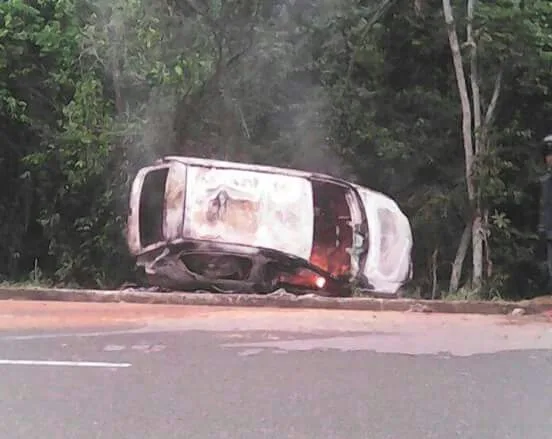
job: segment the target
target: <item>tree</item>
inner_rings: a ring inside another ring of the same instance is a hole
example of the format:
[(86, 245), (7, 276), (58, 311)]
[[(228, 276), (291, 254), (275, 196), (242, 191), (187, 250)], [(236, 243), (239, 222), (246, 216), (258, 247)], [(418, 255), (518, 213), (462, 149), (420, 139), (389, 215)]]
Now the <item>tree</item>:
[(43, 228), (34, 220), (40, 215), (44, 198), (55, 189), (49, 180), (42, 188), (38, 182), (45, 171), (30, 172), (24, 161), (26, 156), (45, 149), (52, 145), (59, 131), (58, 121), (62, 118), (64, 103), (73, 85), (73, 71), (75, 38), (78, 33), (78, 26), (71, 1), (62, 0), (38, 2), (26, 2), (18, 0), (11, 0), (0, 3), (0, 134), (2, 149), (0, 157), (0, 176), (3, 186), (12, 188), (1, 192), (0, 199), (0, 259), (4, 262), (5, 272), (11, 278), (17, 278), (23, 270), (29, 270), (38, 263), (48, 263), (48, 241), (43, 239)]
[[(463, 262), (467, 252), (471, 235), (473, 263), (472, 280), (472, 288), (480, 289), (485, 276), (484, 269), (487, 268), (486, 278), (492, 274), (492, 262), (490, 258), (489, 233), (489, 204), (484, 202), (482, 185), (478, 177), (478, 166), (481, 167), (483, 158), (489, 153), (492, 132), (499, 98), (503, 89), (503, 77), (505, 69), (511, 69), (521, 56), (515, 45), (505, 46), (504, 35), (507, 35), (508, 43), (514, 43), (515, 38), (524, 42), (525, 57), (536, 56), (526, 48), (533, 46), (536, 50), (536, 54), (543, 55), (547, 37), (541, 32), (543, 24), (541, 13), (550, 14), (550, 4), (546, 2), (533, 2), (526, 8), (524, 2), (501, 1), (494, 4), (484, 4), (479, 16), (481, 28), (475, 30), (477, 0), (466, 0), (466, 43), (460, 46), (451, 0), (443, 0), (443, 9), (462, 112), (462, 135), (464, 150), (465, 175), (469, 207), (468, 223), (462, 235), (451, 273), (450, 291), (454, 292), (458, 288)], [(487, 59), (481, 62), (481, 44), (492, 45), (499, 48), (499, 56), (492, 60)], [(533, 25), (530, 31), (521, 31), (522, 26)], [(506, 26), (498, 29), (495, 20)], [(485, 97), (485, 84), (491, 85)], [(486, 69), (481, 69), (483, 63)]]
[[(443, 26), (443, 0), (413, 0), (295, 1), (261, 2), (257, 0), (45, 0), (29, 2), (10, 0), (0, 3), (0, 183), (14, 190), (0, 192), (0, 277), (15, 280), (41, 277), (62, 284), (112, 287), (137, 276), (125, 246), (124, 231), (129, 184), (137, 169), (163, 155), (175, 153), (296, 167), (340, 175), (391, 195), (409, 215), (415, 236), (413, 292), (425, 297), (438, 297), (445, 288), (453, 292), (465, 283), (481, 284), (480, 297), (531, 295), (538, 291), (538, 269), (531, 226), (535, 192), (526, 184), (536, 174), (535, 155), (530, 146), (549, 133), (552, 116), (550, 55), (552, 14), (550, 1), (452, 1)], [(471, 251), (476, 255), (470, 268), (463, 261)], [(463, 118), (466, 130), (458, 130), (458, 119)], [(451, 43), (457, 43), (451, 64)]]

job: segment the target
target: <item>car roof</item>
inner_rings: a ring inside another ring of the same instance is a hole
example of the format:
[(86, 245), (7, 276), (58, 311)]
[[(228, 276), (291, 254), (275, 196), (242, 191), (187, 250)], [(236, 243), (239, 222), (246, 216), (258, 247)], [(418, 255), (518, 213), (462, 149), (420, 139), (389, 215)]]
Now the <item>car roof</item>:
[(200, 158), (185, 156), (165, 156), (162, 160), (166, 162), (178, 162), (193, 166), (208, 167), (212, 167), (222, 169), (230, 169), (239, 170), (260, 172), (264, 173), (279, 174), (308, 179), (318, 179), (326, 181), (345, 185), (351, 187), (353, 183), (327, 174), (302, 171), (294, 169), (271, 166), (251, 164), (237, 162)]

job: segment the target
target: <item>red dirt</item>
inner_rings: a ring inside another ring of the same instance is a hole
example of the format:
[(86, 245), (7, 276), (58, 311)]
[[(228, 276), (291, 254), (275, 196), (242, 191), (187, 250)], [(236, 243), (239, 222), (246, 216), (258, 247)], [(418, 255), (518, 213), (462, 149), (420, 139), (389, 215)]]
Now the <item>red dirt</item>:
[(162, 319), (177, 319), (189, 317), (207, 317), (215, 313), (228, 310), (222, 307), (217, 308), (194, 306), (146, 305), (122, 303), (67, 303), (28, 301), (1, 301), (0, 306), (0, 329), (30, 329), (53, 328), (75, 328), (105, 326), (141, 326), (149, 320)]

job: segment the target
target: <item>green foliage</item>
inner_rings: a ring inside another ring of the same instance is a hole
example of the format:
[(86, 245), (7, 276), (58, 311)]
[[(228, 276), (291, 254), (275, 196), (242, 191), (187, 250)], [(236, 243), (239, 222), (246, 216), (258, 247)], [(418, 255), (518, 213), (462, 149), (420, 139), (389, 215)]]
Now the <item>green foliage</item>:
[[(425, 296), (433, 287), (433, 271), (437, 273), (437, 291), (446, 291), (455, 254), (468, 215), (458, 99), (447, 37), (438, 0), (425, 1), (420, 12), (407, 0), (264, 2), (257, 0), (34, 0), (4, 0), (0, 5), (0, 179), (7, 190), (0, 192), (0, 272), (4, 279), (45, 281), (107, 287), (133, 280), (135, 272), (123, 239), (129, 183), (137, 168), (167, 153), (177, 153), (291, 166), (339, 174), (394, 196), (411, 219), (415, 238), (415, 279), (409, 289)], [(536, 208), (537, 142), (549, 131), (552, 109), (549, 95), (552, 84), (552, 4), (548, 1), (478, 1), (474, 26), (480, 53), (481, 87), (485, 97), (491, 94), (498, 71), (505, 72), (488, 151), (477, 161), (478, 188), (489, 211), (492, 274), (483, 294), (485, 298), (530, 296), (538, 291), (541, 274), (534, 232)], [(457, 1), (459, 24), (466, 3)], [(439, 253), (436, 268), (431, 255)], [(471, 298), (468, 288), (459, 293)]]

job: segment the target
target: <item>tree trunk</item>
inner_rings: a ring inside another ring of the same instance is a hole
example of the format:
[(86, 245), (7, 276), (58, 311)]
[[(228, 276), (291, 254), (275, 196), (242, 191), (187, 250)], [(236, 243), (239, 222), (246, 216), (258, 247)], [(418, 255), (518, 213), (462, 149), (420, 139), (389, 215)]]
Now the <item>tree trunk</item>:
[[(473, 173), (474, 156), (475, 154), (473, 140), (472, 113), (472, 103), (479, 106), (474, 112), (477, 117), (475, 123), (480, 125), (481, 119), (480, 112), (480, 102), (470, 102), (460, 46), (458, 40), (452, 7), (450, 0), (443, 0), (443, 9), (453, 61), (458, 90), (460, 97), (462, 112), (462, 130), (465, 158), (465, 175), (470, 207), (474, 213), (473, 217), (472, 228), (473, 280), (473, 284), (476, 288), (481, 282), (482, 272), (482, 243), (480, 230), (481, 226), (481, 219), (479, 211), (476, 207), (476, 196), (475, 179)], [(472, 34), (472, 22), (468, 19), (468, 40), (472, 45), (472, 67), (477, 68), (475, 46)], [(461, 272), (454, 272), (451, 276), (451, 288), (457, 285)], [(471, 86), (476, 86), (478, 94), (477, 71), (471, 71)], [(473, 14), (473, 0), (468, 0), (468, 14)]]
[(440, 248), (436, 247), (432, 255), (431, 265), (432, 285), (432, 300), (435, 300), (436, 298), (438, 287), (438, 276), (437, 272), (438, 270), (438, 259), (439, 249)]
[(478, 206), (475, 213), (472, 224), (472, 245), (473, 263), (472, 286), (476, 291), (482, 286), (483, 276), (483, 255), (484, 245), (483, 247), (484, 233), (481, 211)]
[[(481, 197), (477, 190), (474, 169), (475, 162), (480, 159), (489, 141), (488, 137), (501, 87), (502, 71), (497, 76), (491, 101), (483, 121), (478, 60), (478, 47), (473, 35), (473, 22), (475, 5), (477, 0), (467, 0), (467, 22), (466, 26), (467, 44), (469, 48), (471, 101), (469, 95), (455, 23), (451, 0), (442, 0), (444, 14), (453, 61), (462, 110), (462, 129), (465, 157), (465, 172), (469, 203), (472, 214), (471, 232), (473, 263), (472, 288), (480, 289), (484, 276), (484, 261), (490, 250), (488, 246), (486, 221), (483, 217), (483, 213), (488, 211), (487, 207), (483, 205)], [(465, 230), (457, 253), (451, 276), (450, 291), (456, 290), (461, 276), (462, 265), (467, 247), (466, 241), (469, 241), (469, 233)]]
[[(475, 4), (476, 0), (467, 0), (467, 23), (466, 27), (467, 43), (469, 47), (470, 69), (470, 85), (472, 93), (473, 126), (474, 150), (474, 165), (481, 157), (483, 145), (481, 141), (482, 127), (481, 104), (481, 96), (479, 82), (478, 55), (478, 48), (473, 36), (473, 24)], [(484, 249), (480, 194), (476, 193), (473, 202), (474, 215), (472, 226), (472, 239), (473, 271), (472, 286), (476, 289), (480, 289), (483, 278), (483, 269)]]
[(482, 217), (483, 219), (484, 241), (484, 250), (486, 269), (486, 275), (489, 280), (493, 274), (493, 265), (491, 255), (491, 250), (489, 242), (490, 231), (489, 228), (489, 221), (488, 219), (489, 213), (487, 208), (483, 213)]
[(459, 289), (459, 285), (462, 273), (463, 265), (469, 247), (472, 230), (472, 225), (468, 224), (465, 228), (460, 241), (452, 268), (452, 270), (449, 288), (449, 294), (455, 293)]
[[(478, 232), (477, 243), (479, 253), (474, 252), (474, 288), (480, 288), (484, 274), (489, 278), (492, 276), (492, 262), (490, 254), (491, 252), (489, 240), (488, 206), (482, 204), (479, 195), (476, 200), (477, 204), (477, 224), (474, 220), (474, 228), (473, 233)], [(502, 86), (502, 68), (496, 77), (492, 96), (483, 121), (479, 130), (476, 134), (477, 146), (476, 154), (479, 155), (485, 153), (489, 145), (489, 136)]]

